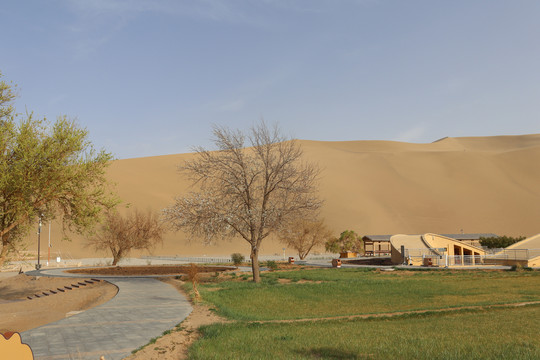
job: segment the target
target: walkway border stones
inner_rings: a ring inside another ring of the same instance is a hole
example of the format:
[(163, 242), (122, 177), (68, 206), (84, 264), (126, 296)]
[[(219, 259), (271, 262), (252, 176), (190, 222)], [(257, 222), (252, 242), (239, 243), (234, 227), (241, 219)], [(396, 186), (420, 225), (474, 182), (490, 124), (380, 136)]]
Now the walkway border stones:
[[(102, 355), (108, 360), (119, 360), (129, 355), (133, 350), (145, 345), (153, 338), (172, 328), (184, 320), (193, 309), (188, 300), (171, 286), (152, 277), (122, 277), (94, 276), (95, 279), (103, 279), (118, 287), (118, 293), (113, 299), (104, 304), (61, 320), (21, 333), (22, 341), (30, 346), (36, 360), (89, 359), (98, 359)], [(28, 275), (41, 276), (89, 277), (82, 274), (72, 274), (64, 273), (64, 269), (30, 271)]]

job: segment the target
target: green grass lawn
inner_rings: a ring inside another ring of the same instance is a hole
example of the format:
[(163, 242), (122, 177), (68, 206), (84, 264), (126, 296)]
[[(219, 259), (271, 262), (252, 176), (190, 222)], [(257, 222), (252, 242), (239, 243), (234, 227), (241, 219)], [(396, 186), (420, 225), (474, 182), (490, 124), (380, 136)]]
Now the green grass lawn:
[[(200, 290), (203, 298), (219, 313), (237, 322), (203, 327), (203, 338), (190, 348), (190, 357), (196, 359), (467, 359), (540, 359), (540, 305), (451, 311), (452, 308), (470, 305), (487, 305), (540, 300), (540, 271), (503, 272), (487, 271), (399, 271), (387, 273), (361, 269), (318, 269), (264, 274), (262, 285), (244, 281), (228, 281), (201, 285)], [(321, 318), (334, 316), (382, 313), (421, 309), (449, 309), (443, 313), (410, 314), (396, 317), (346, 320), (320, 320), (304, 322), (263, 323), (267, 320)], [(279, 282), (279, 278), (291, 281), (285, 284)]]
[[(200, 288), (201, 294), (205, 300), (215, 305), (221, 315), (238, 320), (260, 320), (314, 318), (349, 315), (370, 314), (400, 311), (447, 308), (471, 305), (498, 304), (540, 300), (540, 272), (450, 271), (410, 271), (380, 272), (362, 269), (318, 269), (312, 270), (267, 273), (263, 275), (263, 284), (255, 284), (249, 281), (239, 282), (227, 282), (204, 285)], [(277, 283), (279, 278), (294, 281), (286, 284)], [(301, 280), (315, 281), (311, 283), (297, 283)]]
[(306, 323), (264, 324), (242, 322), (225, 325), (214, 325), (203, 328), (203, 337), (191, 348), (190, 357), (194, 359), (457, 359), (540, 359), (540, 306), (522, 308), (504, 309), (476, 312), (460, 312), (449, 314), (437, 314), (376, 320), (320, 321)]

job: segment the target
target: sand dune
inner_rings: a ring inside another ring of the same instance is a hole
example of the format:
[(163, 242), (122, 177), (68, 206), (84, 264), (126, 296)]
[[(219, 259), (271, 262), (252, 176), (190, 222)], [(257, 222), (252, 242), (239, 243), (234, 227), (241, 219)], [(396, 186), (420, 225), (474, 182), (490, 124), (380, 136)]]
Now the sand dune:
[[(320, 184), (321, 196), (325, 201), (322, 214), (336, 234), (346, 229), (352, 229), (361, 234), (384, 234), (457, 233), (461, 231), (473, 233), (492, 233), (529, 236), (540, 232), (540, 134), (519, 136), (445, 138), (429, 144), (418, 144), (384, 141), (358, 141), (338, 142), (300, 141), (307, 160), (318, 162), (323, 171)], [(120, 197), (134, 208), (159, 210), (171, 204), (174, 198), (188, 189), (190, 183), (177, 172), (177, 166), (193, 154), (174, 155), (113, 161), (109, 171), (110, 179), (116, 183)], [(228, 255), (237, 251), (247, 254), (249, 250), (248, 244), (241, 240), (221, 243), (217, 246), (203, 246), (194, 241), (190, 243), (183, 233), (167, 233), (163, 247), (156, 249), (155, 254), (202, 255)], [(84, 240), (76, 236), (71, 243), (57, 242), (54, 248), (75, 257), (100, 255), (82, 247)], [(262, 250), (263, 254), (282, 253), (282, 245), (274, 240), (266, 240)], [(35, 237), (29, 249), (34, 249)], [(53, 231), (53, 239), (59, 236)], [(48, 241), (45, 233), (43, 239)]]

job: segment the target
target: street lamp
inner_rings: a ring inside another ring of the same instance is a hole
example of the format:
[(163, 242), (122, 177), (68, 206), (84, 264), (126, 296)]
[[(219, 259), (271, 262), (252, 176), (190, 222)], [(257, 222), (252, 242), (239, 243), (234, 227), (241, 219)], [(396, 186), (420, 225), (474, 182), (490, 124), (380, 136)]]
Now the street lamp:
[(42, 216), (44, 215), (40, 215), (39, 219), (38, 232), (38, 257), (36, 266), (36, 270), (38, 270), (41, 268), (40, 259), (40, 237), (42, 222)]

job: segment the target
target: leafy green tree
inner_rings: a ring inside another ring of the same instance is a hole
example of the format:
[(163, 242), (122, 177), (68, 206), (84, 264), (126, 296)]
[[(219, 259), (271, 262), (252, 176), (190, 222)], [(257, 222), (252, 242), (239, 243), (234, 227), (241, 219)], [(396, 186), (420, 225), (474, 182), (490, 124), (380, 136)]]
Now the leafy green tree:
[(525, 236), (513, 237), (504, 235), (499, 237), (480, 237), (479, 241), (481, 245), (490, 248), (505, 248), (526, 238)]
[(331, 252), (340, 253), (349, 251), (352, 252), (363, 253), (364, 251), (363, 242), (360, 236), (351, 230), (346, 230), (341, 233), (339, 238), (333, 238), (327, 241), (325, 245), (326, 251)]
[(60, 217), (64, 229), (82, 233), (89, 231), (96, 223), (103, 208), (112, 208), (117, 202), (115, 197), (107, 188), (106, 169), (113, 156), (104, 151), (95, 151), (89, 140), (87, 131), (65, 117), (60, 117), (52, 125), (44, 119), (35, 119), (31, 113), (23, 117), (16, 115), (13, 102), (16, 96), (11, 85), (0, 80), (0, 264), (4, 263), (11, 253), (19, 251), (23, 245), (23, 239), (32, 223), (40, 216), (44, 222)]

